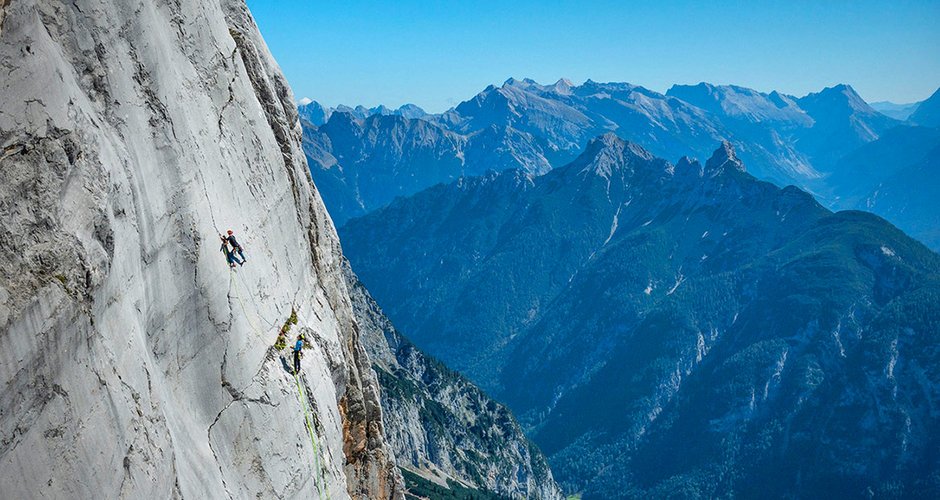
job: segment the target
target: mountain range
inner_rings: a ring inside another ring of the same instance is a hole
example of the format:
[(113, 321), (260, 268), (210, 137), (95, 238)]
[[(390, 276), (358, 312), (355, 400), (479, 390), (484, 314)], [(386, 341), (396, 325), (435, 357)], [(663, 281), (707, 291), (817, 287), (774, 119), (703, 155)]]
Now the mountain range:
[(932, 496), (940, 492), (939, 407), (940, 256), (873, 214), (855, 211), (831, 212), (798, 187), (778, 188), (747, 173), (733, 145), (726, 142), (703, 165), (684, 156), (675, 165), (609, 132), (591, 141), (576, 159), (541, 176), (517, 169), (438, 185), (348, 222), (339, 232), (353, 268), (394, 323), (424, 349), (477, 382), (516, 413), (566, 491), (583, 493), (584, 498), (699, 497), (760, 496), (771, 490), (780, 497), (861, 496)]
[(879, 101), (875, 102), (871, 102), (870, 104), (872, 108), (881, 113), (892, 118), (903, 121), (907, 120), (910, 116), (917, 108), (919, 106), (920, 102), (898, 104), (890, 101)]
[(345, 105), (339, 105), (335, 107), (325, 107), (316, 101), (305, 99), (298, 102), (298, 113), (301, 119), (311, 125), (320, 126), (327, 122), (334, 112), (347, 113), (362, 121), (372, 115), (388, 116), (393, 115), (409, 118), (421, 118), (428, 115), (423, 109), (413, 104), (405, 104), (396, 109), (391, 109), (383, 105), (370, 108), (360, 105), (353, 107)]
[[(845, 168), (849, 157), (893, 128), (904, 127), (894, 135), (902, 135), (914, 125), (936, 128), (930, 117), (937, 95), (920, 104), (907, 123), (874, 111), (849, 85), (838, 85), (800, 98), (776, 92), (764, 93), (734, 85), (674, 85), (664, 94), (626, 83), (600, 83), (589, 80), (580, 86), (563, 79), (552, 85), (541, 85), (531, 80), (508, 79), (501, 87), (491, 86), (445, 113), (409, 118), (399, 115), (393, 120), (379, 112), (334, 113), (319, 127), (307, 121), (304, 146), (315, 181), (320, 185), (329, 210), (338, 225), (388, 204), (397, 196), (407, 196), (442, 182), (452, 182), (463, 175), (479, 175), (489, 170), (519, 169), (537, 175), (575, 159), (592, 137), (611, 131), (661, 157), (707, 157), (715, 143), (729, 141), (754, 175), (782, 186), (793, 184), (816, 195), (822, 204), (834, 209), (866, 209), (879, 213), (916, 237), (933, 244), (922, 228), (932, 225), (918, 212), (891, 210), (880, 204), (850, 204), (845, 193), (874, 187), (834, 173)], [(927, 178), (911, 186), (937, 186), (937, 169), (924, 169)], [(925, 194), (928, 210), (940, 209), (937, 203)], [(885, 169), (900, 167), (887, 156)], [(930, 148), (914, 152), (925, 157)]]

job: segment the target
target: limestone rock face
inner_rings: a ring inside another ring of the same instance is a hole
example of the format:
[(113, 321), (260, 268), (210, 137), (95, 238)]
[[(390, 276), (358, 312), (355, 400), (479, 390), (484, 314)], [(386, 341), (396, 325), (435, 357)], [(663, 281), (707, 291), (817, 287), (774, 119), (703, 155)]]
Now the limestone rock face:
[[(375, 375), (361, 345), (341, 269), (341, 253), (335, 231), (310, 177), (300, 145), (301, 132), (293, 97), (242, 0), (74, 1), (0, 0), (0, 245), (0, 489), (4, 497), (131, 498), (310, 497), (401, 498), (401, 480), (385, 441)], [(285, 352), (270, 347), (293, 309), (309, 342), (299, 380), (288, 372)], [(230, 273), (219, 248), (218, 232), (233, 228), (249, 259), (246, 265)]]

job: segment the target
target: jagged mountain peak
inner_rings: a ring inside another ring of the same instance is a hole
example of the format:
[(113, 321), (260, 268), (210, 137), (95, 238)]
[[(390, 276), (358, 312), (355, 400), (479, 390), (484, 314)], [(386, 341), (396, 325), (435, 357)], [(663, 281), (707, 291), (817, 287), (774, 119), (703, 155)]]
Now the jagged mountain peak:
[(611, 152), (615, 152), (621, 155), (625, 158), (635, 158), (645, 160), (651, 160), (655, 158), (651, 153), (638, 144), (624, 140), (612, 132), (607, 132), (591, 140), (585, 150), (585, 155), (589, 155), (594, 157)]
[(733, 145), (727, 141), (723, 141), (721, 145), (713, 154), (705, 164), (704, 172), (711, 176), (718, 175), (727, 170), (731, 169), (742, 172), (746, 171), (744, 164), (737, 156)]
[[(617, 171), (641, 162), (649, 162), (656, 160), (654, 156), (639, 145), (622, 139), (612, 132), (608, 132), (590, 141), (582, 154), (568, 167), (580, 174), (591, 173), (608, 179)], [(664, 170), (669, 169), (664, 161)]]
[(827, 170), (840, 157), (851, 150), (876, 139), (887, 130), (902, 123), (880, 113), (868, 105), (848, 84), (840, 84), (797, 99), (798, 106), (814, 119), (813, 128), (805, 133), (799, 144), (817, 163)]
[(422, 108), (412, 103), (407, 103), (400, 106), (395, 112), (395, 114), (408, 118), (414, 119), (417, 118), (423, 118), (429, 114)]
[(779, 108), (782, 108), (790, 106), (797, 106), (796, 99), (792, 96), (778, 92), (777, 90), (772, 90), (768, 95), (768, 99), (773, 103)]
[(513, 87), (511, 86), (521, 87), (540, 86), (536, 81), (530, 78), (524, 78), (521, 80), (511, 77), (504, 82), (503, 86), (506, 87)]
[(818, 92), (809, 94), (798, 100), (799, 104), (808, 110), (812, 109), (823, 109), (831, 111), (841, 111), (845, 112), (862, 111), (868, 113), (878, 113), (859, 96), (852, 86), (847, 84), (839, 84), (832, 87), (827, 87)]
[(324, 106), (317, 101), (309, 98), (303, 98), (298, 103), (298, 113), (300, 117), (315, 126), (320, 126), (327, 122), (333, 111), (332, 109)]
[(383, 104), (381, 104), (369, 110), (370, 114), (387, 115), (392, 115), (395, 111), (388, 107)]

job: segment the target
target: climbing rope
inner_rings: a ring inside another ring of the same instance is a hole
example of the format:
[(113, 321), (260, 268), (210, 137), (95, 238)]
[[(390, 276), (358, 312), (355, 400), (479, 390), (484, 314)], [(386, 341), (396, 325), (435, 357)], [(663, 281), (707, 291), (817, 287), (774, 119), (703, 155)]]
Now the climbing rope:
[[(322, 485), (323, 480), (322, 475), (322, 468), (320, 463), (318, 447), (312, 421), (312, 416), (310, 411), (306, 392), (301, 383), (299, 375), (295, 372), (294, 377), (298, 391), (299, 398), (304, 412), (305, 420), (305, 425), (313, 447), (314, 459), (314, 465), (317, 475), (315, 481), (319, 497), (322, 499), (324, 494), (324, 489)], [(329, 500), (329, 492), (326, 492), (326, 498)]]
[[(311, 413), (306, 392), (300, 381), (299, 374), (294, 373), (294, 378), (305, 419), (305, 425), (312, 444), (314, 457), (314, 467), (316, 471), (315, 485), (318, 492), (318, 497), (322, 500), (325, 494), (327, 500), (331, 499), (329, 493), (325, 490), (319, 451)], [(235, 270), (230, 269), (230, 296), (233, 289), (238, 288), (235, 297), (239, 303), (246, 319), (254, 334), (266, 344), (269, 340), (264, 337), (264, 331), (253, 321), (241, 296), (245, 286), (236, 275)], [(204, 175), (198, 170), (202, 183), (205, 196), (209, 207), (209, 211), (213, 226), (218, 234), (222, 233), (215, 219), (211, 200), (208, 193), (208, 187)], [(278, 323), (267, 321), (261, 314), (257, 300), (252, 296), (256, 318), (270, 327), (275, 327)], [(268, 213), (261, 222), (262, 226), (267, 223), (269, 218), (273, 215), (274, 210), (268, 210)], [(238, 353), (243, 354), (244, 349)]]
[[(266, 320), (260, 312), (260, 306), (254, 296), (250, 294), (255, 311), (255, 316), (262, 322), (266, 324), (269, 329), (275, 327), (278, 323)], [(231, 274), (235, 277), (234, 280), (239, 287), (239, 301), (241, 302), (240, 296), (242, 295), (242, 291), (246, 288), (244, 284), (236, 271), (232, 270)], [(242, 303), (243, 309), (244, 311), (244, 303)]]
[[(323, 486), (322, 468), (320, 462), (320, 458), (319, 447), (316, 438), (316, 434), (314, 430), (313, 418), (310, 410), (309, 401), (304, 387), (300, 382), (300, 377), (295, 372), (294, 377), (299, 398), (304, 414), (305, 422), (305, 426), (313, 448), (314, 460), (314, 467), (316, 470), (315, 484), (318, 492), (318, 497), (322, 500), (325, 492), (326, 500), (329, 500), (330, 496)], [(263, 330), (256, 325), (252, 320), (247, 307), (241, 297), (240, 281), (235, 277), (236, 271), (230, 271), (230, 290), (234, 287), (239, 289), (239, 293), (235, 293), (235, 297), (239, 303), (252, 330), (262, 341), (266, 342), (269, 340), (264, 338)], [(258, 303), (254, 302), (257, 317), (263, 321), (263, 317), (257, 313)]]
[[(241, 297), (241, 293), (236, 293), (235, 297), (241, 306), (245, 316), (246, 321), (247, 320), (253, 331), (261, 340), (265, 341), (263, 330), (260, 328), (252, 321), (244, 302)], [(231, 271), (230, 284), (230, 289), (231, 291), (232, 285), (236, 284), (235, 273), (234, 271)]]

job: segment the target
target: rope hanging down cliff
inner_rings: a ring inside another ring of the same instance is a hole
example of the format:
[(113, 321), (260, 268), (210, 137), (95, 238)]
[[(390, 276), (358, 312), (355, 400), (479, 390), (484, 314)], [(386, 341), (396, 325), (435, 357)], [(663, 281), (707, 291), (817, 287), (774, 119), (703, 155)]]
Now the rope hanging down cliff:
[[(309, 407), (305, 389), (300, 382), (300, 375), (295, 372), (294, 377), (298, 393), (304, 413), (305, 419), (305, 425), (313, 446), (314, 460), (314, 466), (317, 472), (316, 485), (319, 497), (322, 499), (324, 494), (324, 489), (322, 483), (322, 469), (320, 464), (318, 447), (313, 428), (312, 417)], [(326, 492), (326, 498), (329, 500), (329, 492)]]
[[(319, 448), (314, 429), (313, 419), (304, 385), (300, 381), (300, 374), (295, 372), (294, 377), (299, 399), (304, 413), (304, 418), (305, 426), (313, 448), (314, 460), (313, 466), (316, 471), (316, 476), (315, 483), (318, 493), (318, 497), (322, 500), (325, 493), (325, 499), (330, 500), (329, 491), (325, 491), (321, 465), (320, 460)], [(239, 290), (235, 295), (254, 334), (263, 341), (266, 341), (262, 330), (252, 321), (244, 302), (241, 297), (241, 287), (238, 286)], [(230, 291), (234, 285), (240, 285), (240, 281), (235, 278), (236, 271), (230, 271)], [(259, 313), (257, 315), (258, 319), (264, 320)], [(257, 301), (255, 304), (257, 314)]]

